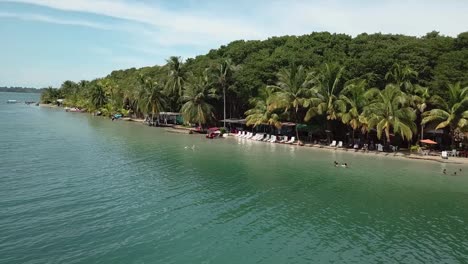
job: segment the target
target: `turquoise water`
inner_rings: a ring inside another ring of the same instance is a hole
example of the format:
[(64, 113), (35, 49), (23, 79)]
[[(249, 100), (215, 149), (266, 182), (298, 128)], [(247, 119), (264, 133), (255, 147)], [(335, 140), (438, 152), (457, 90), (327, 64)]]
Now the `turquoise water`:
[[(0, 263), (327, 263), (332, 262), (377, 263), (381, 262), (404, 263), (453, 263), (466, 262), (468, 258), (468, 168), (431, 162), (391, 159), (380, 156), (325, 151), (234, 139), (207, 140), (200, 136), (167, 133), (163, 130), (123, 121), (117, 122), (82, 114), (21, 104), (7, 105), (6, 100), (38, 95), (0, 93)], [(440, 174), (444, 167), (450, 172), (463, 168), (461, 175), (454, 177)], [(334, 168), (333, 160), (350, 164), (350, 169)], [(194, 150), (184, 148), (194, 146)]]

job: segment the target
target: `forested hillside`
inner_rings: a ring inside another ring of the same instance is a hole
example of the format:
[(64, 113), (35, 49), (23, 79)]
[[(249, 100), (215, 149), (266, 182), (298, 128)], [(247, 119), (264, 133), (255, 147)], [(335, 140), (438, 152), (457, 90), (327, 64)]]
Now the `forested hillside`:
[[(380, 34), (363, 34), (353, 37), (343, 34), (322, 32), (299, 36), (273, 37), (263, 41), (236, 41), (212, 50), (207, 54), (184, 60), (178, 57), (170, 57), (165, 65), (135, 69), (117, 70), (102, 79), (77, 82), (65, 81), (59, 90), (48, 89), (43, 95), (43, 101), (52, 101), (58, 97), (64, 97), (69, 105), (85, 107), (91, 110), (104, 109), (106, 113), (123, 112), (136, 115), (154, 114), (160, 111), (182, 111), (187, 120), (193, 123), (209, 123), (223, 118), (223, 90), (226, 95), (226, 117), (244, 117), (247, 110), (254, 111), (262, 99), (265, 113), (259, 123), (269, 122), (272, 113), (275, 120), (309, 123), (322, 118), (336, 122), (343, 121), (343, 113), (352, 108), (351, 102), (342, 100), (342, 96), (352, 96), (350, 85), (361, 85), (363, 93), (376, 88), (382, 92), (389, 85), (396, 85), (395, 97), (401, 92), (410, 97), (418, 95), (424, 89), (427, 100), (424, 111), (417, 111), (417, 104), (413, 101), (395, 103), (399, 108), (410, 107), (416, 116), (406, 117), (413, 123), (423, 118), (422, 112), (437, 108), (437, 100), (430, 99), (435, 96), (448, 101), (452, 96), (448, 88), (456, 86), (462, 91), (468, 84), (468, 32), (462, 33), (455, 38), (443, 36), (436, 32), (431, 32), (422, 37)], [(364, 108), (374, 101), (368, 93), (366, 105), (356, 109), (358, 116), (366, 112)], [(413, 136), (418, 130), (411, 125), (399, 133)], [(363, 123), (374, 127), (380, 124), (367, 120), (361, 120), (353, 129), (361, 128)], [(390, 131), (402, 129), (394, 124), (389, 126)], [(335, 102), (336, 113), (327, 113)], [(329, 100), (327, 106), (320, 106), (320, 100)], [(466, 107), (457, 110), (461, 116)], [(434, 117), (425, 123), (441, 119)], [(290, 92), (289, 97), (285, 93), (286, 89)]]

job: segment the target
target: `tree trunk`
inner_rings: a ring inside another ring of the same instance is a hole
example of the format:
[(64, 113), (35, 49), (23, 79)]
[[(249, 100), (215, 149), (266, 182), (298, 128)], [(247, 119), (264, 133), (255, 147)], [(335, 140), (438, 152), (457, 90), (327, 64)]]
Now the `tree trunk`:
[(297, 140), (297, 144), (299, 145), (299, 140), (298, 125), (298, 114), (296, 109), (295, 113), (296, 125), (295, 127)]
[(424, 126), (425, 125), (421, 124), (421, 140), (423, 140), (424, 134)]
[(223, 105), (224, 105), (223, 109), (224, 115), (223, 114), (224, 119), (223, 126), (226, 127), (226, 92), (225, 85), (223, 85)]

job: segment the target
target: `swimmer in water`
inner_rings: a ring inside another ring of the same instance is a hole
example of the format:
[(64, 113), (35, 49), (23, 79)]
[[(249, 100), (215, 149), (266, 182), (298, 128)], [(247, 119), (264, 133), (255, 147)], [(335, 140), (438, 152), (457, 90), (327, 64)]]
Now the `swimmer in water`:
[(336, 167), (338, 166), (338, 162), (336, 161), (334, 161), (335, 168)]
[(446, 174), (446, 169), (444, 169), (443, 172), (443, 174)]
[(345, 163), (341, 165), (342, 167), (347, 168), (348, 168), (348, 167), (347, 163)]

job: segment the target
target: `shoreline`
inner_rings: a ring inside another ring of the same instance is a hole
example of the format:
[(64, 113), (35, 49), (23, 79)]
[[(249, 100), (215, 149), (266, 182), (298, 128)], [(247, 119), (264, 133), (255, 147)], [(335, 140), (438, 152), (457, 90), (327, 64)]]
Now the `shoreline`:
[[(340, 148), (335, 148), (327, 146), (321, 146), (309, 144), (302, 146), (295, 144), (273, 143), (273, 144), (277, 144), (282, 145), (313, 150), (333, 152), (341, 152), (351, 154), (355, 154), (359, 155), (366, 156), (372, 155), (376, 157), (382, 157), (394, 159), (407, 160), (419, 161), (428, 162), (436, 162), (440, 163), (449, 164), (468, 165), (468, 158), (454, 157), (450, 157), (447, 159), (443, 159), (439, 156), (421, 156), (417, 154), (408, 154), (400, 152), (391, 153), (389, 152), (385, 152), (369, 151), (365, 152), (361, 151), (355, 151), (354, 149)], [(229, 138), (237, 139), (237, 138), (234, 134), (230, 134)], [(253, 140), (254, 142), (269, 144), (271, 143), (261, 142)], [(240, 139), (243, 140), (248, 140), (253, 141), (249, 139)]]
[[(403, 159), (417, 161), (436, 162), (448, 164), (468, 165), (468, 158), (454, 157), (450, 157), (447, 159), (443, 159), (439, 156), (423, 156), (416, 154), (408, 154), (401, 152), (397, 152), (393, 153), (387, 152), (369, 151), (365, 152), (361, 150), (356, 152), (354, 149), (340, 148), (335, 148), (327, 146), (308, 144), (302, 146), (295, 144), (274, 143), (272, 144), (277, 144), (315, 150), (327, 151), (331, 152), (335, 151), (339, 151), (350, 154), (356, 154), (364, 156), (369, 155), (379, 156), (387, 158), (399, 159)], [(165, 130), (165, 132), (172, 133), (184, 134), (189, 135), (189, 128), (174, 126), (176, 127), (154, 127), (157, 128), (161, 128)], [(128, 117), (125, 117), (120, 120), (122, 121), (131, 122), (139, 124), (143, 124), (145, 119), (136, 119)], [(59, 106), (48, 104), (39, 104), (39, 107), (56, 108), (64, 108)], [(238, 138), (233, 134), (229, 133), (227, 138)], [(262, 142), (248, 139), (242, 139), (247, 140), (254, 142), (269, 144), (271, 143)], [(90, 114), (85, 112), (81, 113)]]

